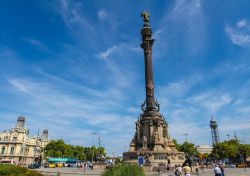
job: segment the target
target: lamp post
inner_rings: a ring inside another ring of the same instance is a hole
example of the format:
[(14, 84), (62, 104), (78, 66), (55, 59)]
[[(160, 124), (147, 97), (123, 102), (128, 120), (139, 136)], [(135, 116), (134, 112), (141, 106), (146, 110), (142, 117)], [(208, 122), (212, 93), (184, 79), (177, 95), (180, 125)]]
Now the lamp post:
[[(183, 135), (185, 136), (185, 141), (187, 146), (188, 141), (187, 143), (187, 139), (188, 133), (184, 133)], [(185, 155), (189, 157), (186, 150), (185, 143), (184, 146), (184, 153), (187, 154)]]
[(92, 165), (93, 163), (94, 154), (95, 140), (95, 135), (98, 133), (95, 132), (90, 133), (93, 134), (94, 138), (93, 136), (93, 142), (94, 144), (92, 148)]
[(227, 136), (229, 142), (229, 140), (230, 135), (229, 134), (225, 135)]
[[(237, 138), (236, 133), (234, 130), (234, 136), (236, 140), (237, 144), (237, 147), (239, 159), (240, 164), (243, 164), (244, 165), (245, 163), (243, 156), (240, 151), (240, 142), (244, 142), (246, 141), (241, 141)], [(244, 168), (245, 173), (246, 171), (245, 165)]]
[(187, 143), (187, 138), (189, 134), (187, 133), (182, 134), (185, 136), (185, 140)]

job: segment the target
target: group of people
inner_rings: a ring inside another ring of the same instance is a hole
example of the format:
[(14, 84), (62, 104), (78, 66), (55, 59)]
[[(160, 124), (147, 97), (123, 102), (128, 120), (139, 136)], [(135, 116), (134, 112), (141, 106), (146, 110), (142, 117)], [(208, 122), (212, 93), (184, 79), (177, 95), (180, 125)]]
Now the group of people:
[[(175, 165), (174, 174), (177, 176), (191, 176), (192, 169), (191, 166), (190, 167), (187, 163), (186, 165), (182, 167), (181, 165)], [(215, 176), (225, 176), (224, 172), (224, 168), (222, 164), (218, 165), (220, 164), (216, 164), (213, 169)], [(199, 171), (197, 167), (195, 170), (196, 171), (196, 175), (199, 175)], [(203, 168), (202, 169), (203, 171)]]
[(191, 167), (187, 164), (183, 167), (180, 165), (177, 166), (176, 164), (175, 169), (175, 175), (178, 176), (184, 175), (185, 176), (191, 176), (191, 171), (192, 171)]

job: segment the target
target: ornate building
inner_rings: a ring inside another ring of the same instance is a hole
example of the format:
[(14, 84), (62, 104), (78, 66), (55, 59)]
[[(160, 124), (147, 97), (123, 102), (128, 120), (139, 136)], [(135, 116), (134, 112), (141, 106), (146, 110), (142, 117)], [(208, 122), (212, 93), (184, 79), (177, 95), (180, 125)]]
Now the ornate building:
[(35, 162), (40, 163), (42, 159), (42, 148), (49, 142), (48, 137), (48, 130), (43, 130), (43, 132), (42, 136), (37, 135), (39, 136), (31, 137), (29, 135), (29, 131), (25, 126), (25, 117), (18, 117), (17, 122), (15, 127), (10, 130), (4, 131), (0, 133), (0, 160), (13, 160), (18, 164), (29, 164)]
[(151, 169), (160, 167), (168, 164), (172, 166), (176, 164), (181, 164), (185, 161), (184, 153), (178, 152), (171, 138), (168, 133), (168, 124), (162, 114), (160, 114), (160, 105), (157, 101), (154, 96), (154, 82), (153, 77), (152, 54), (152, 46), (154, 41), (151, 37), (152, 33), (149, 23), (149, 15), (146, 11), (141, 14), (144, 20), (144, 25), (141, 31), (142, 38), (142, 42), (141, 46), (144, 51), (145, 75), (145, 83), (146, 99), (141, 108), (142, 112), (136, 123), (136, 131), (134, 136), (130, 144), (129, 151), (124, 153), (123, 156), (125, 161), (131, 163), (137, 163), (138, 157), (145, 157), (145, 164), (150, 165)]

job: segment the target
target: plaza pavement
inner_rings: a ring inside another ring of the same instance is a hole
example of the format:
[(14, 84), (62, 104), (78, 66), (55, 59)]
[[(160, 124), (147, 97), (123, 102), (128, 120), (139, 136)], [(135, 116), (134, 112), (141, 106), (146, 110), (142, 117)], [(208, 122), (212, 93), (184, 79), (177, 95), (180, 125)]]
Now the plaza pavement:
[[(250, 168), (246, 168), (246, 170), (245, 170), (242, 168), (225, 168), (225, 176), (250, 176)], [(204, 173), (200, 170), (199, 171), (198, 176), (214, 176), (213, 169), (206, 169), (205, 168)], [(169, 172), (167, 173), (160, 173), (160, 176), (174, 176), (173, 172)], [(147, 173), (147, 176), (159, 175), (157, 173)], [(196, 173), (192, 173), (191, 176), (197, 176), (197, 174)]]
[[(100, 176), (101, 174), (104, 170), (102, 169), (90, 170), (86, 170), (84, 174), (84, 172), (83, 168), (41, 168), (36, 170), (42, 173), (46, 176), (58, 176), (58, 171), (60, 174), (60, 176)], [(250, 176), (250, 168), (246, 168), (246, 173), (244, 169), (240, 168), (225, 168), (225, 176)], [(156, 172), (149, 172), (145, 174), (148, 176), (174, 176), (173, 173), (174, 172), (170, 172), (166, 173), (167, 172), (162, 172), (159, 174)], [(213, 170), (211, 169), (205, 169), (203, 174), (202, 171), (199, 171), (199, 176), (214, 176)], [(194, 174), (193, 172), (192, 176), (196, 176), (195, 172)]]

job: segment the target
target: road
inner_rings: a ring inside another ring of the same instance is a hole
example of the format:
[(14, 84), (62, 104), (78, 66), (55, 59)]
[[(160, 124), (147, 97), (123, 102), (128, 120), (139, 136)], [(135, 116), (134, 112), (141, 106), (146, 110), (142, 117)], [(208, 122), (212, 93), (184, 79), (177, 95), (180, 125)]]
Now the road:
[[(104, 170), (103, 169), (91, 170), (87, 169), (84, 174), (84, 169), (82, 168), (41, 168), (37, 170), (47, 176), (58, 176), (58, 173), (62, 174), (59, 176), (92, 176), (100, 176), (101, 174)], [(240, 168), (226, 168), (225, 171), (225, 176), (250, 176), (250, 168), (247, 168), (245, 173), (245, 170)], [(145, 174), (148, 176), (169, 176), (173, 175), (173, 172), (163, 173), (162, 171), (159, 175), (157, 172), (150, 172)], [(199, 172), (199, 176), (214, 176), (213, 171), (212, 169), (205, 169), (203, 174), (200, 170)], [(192, 176), (196, 176), (195, 172), (194, 174), (193, 172)]]

